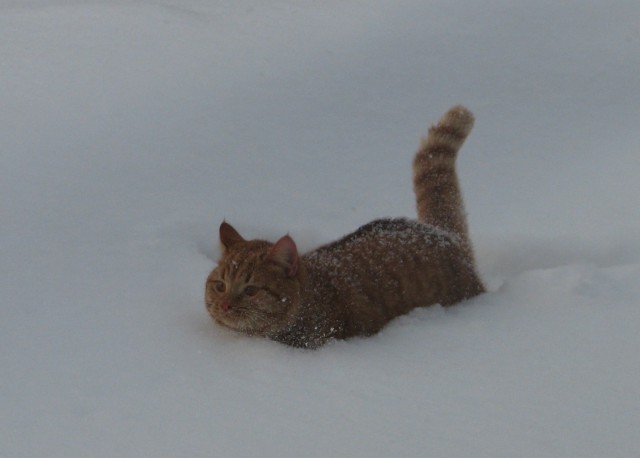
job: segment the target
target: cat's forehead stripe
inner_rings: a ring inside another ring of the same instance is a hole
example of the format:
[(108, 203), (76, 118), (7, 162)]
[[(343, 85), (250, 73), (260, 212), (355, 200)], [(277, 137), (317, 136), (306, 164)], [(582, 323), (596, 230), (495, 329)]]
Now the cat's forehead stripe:
[(220, 263), (221, 271), (221, 276), (228, 280), (237, 279), (241, 279), (246, 283), (251, 282), (256, 265), (265, 258), (266, 254), (256, 249), (250, 249), (234, 255), (231, 259), (227, 259)]

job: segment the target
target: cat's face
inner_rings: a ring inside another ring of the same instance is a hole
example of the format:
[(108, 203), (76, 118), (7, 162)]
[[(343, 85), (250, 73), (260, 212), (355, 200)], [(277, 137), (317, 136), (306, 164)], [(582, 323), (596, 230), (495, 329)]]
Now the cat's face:
[(286, 326), (299, 301), (300, 285), (296, 274), (298, 269), (292, 272), (290, 263), (279, 247), (280, 242), (273, 244), (263, 241), (245, 241), (234, 231), (231, 237), (223, 232), (230, 230), (221, 228), (221, 241), (223, 245), (224, 253), (217, 266), (206, 280), (205, 301), (207, 309), (216, 322), (229, 328), (249, 334), (266, 336), (275, 334)]

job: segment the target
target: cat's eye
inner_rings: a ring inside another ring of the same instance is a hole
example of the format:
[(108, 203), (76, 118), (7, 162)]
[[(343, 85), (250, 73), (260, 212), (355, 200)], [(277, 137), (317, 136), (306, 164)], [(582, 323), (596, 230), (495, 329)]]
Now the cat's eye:
[(224, 293), (226, 289), (226, 286), (224, 282), (220, 281), (215, 281), (214, 284), (214, 288), (217, 292), (222, 293)]
[(251, 297), (251, 296), (255, 296), (258, 293), (259, 289), (258, 287), (249, 285), (251, 286), (249, 286), (245, 287), (244, 292), (245, 295)]

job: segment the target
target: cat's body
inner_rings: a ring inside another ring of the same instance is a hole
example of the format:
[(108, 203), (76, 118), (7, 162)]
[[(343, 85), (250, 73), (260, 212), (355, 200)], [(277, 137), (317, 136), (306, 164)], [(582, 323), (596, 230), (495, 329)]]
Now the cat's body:
[(341, 339), (374, 334), (392, 319), (417, 307), (435, 304), (449, 305), (482, 293), (484, 289), (475, 269), (472, 248), (468, 236), (462, 198), (455, 171), (455, 157), (474, 123), (471, 113), (463, 107), (454, 107), (429, 132), (414, 160), (414, 188), (417, 196), (418, 220), (394, 219), (376, 220), (339, 240), (300, 256), (292, 239), (287, 235), (274, 244), (259, 240), (246, 241), (226, 222), (219, 227), (224, 256), (206, 281), (206, 307), (218, 323), (246, 334), (264, 336), (292, 346), (314, 348), (333, 338)]

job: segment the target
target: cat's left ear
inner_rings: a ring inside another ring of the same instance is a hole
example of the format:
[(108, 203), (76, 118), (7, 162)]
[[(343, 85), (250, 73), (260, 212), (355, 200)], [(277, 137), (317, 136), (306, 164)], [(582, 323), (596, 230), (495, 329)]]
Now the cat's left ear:
[(299, 256), (296, 245), (292, 238), (288, 235), (286, 235), (278, 240), (269, 253), (268, 258), (283, 266), (287, 269), (287, 275), (290, 277), (294, 277), (298, 271), (299, 263)]
[(224, 220), (219, 229), (220, 241), (224, 247), (225, 250), (227, 250), (233, 245), (240, 242), (244, 242), (245, 240), (232, 226), (225, 221)]

